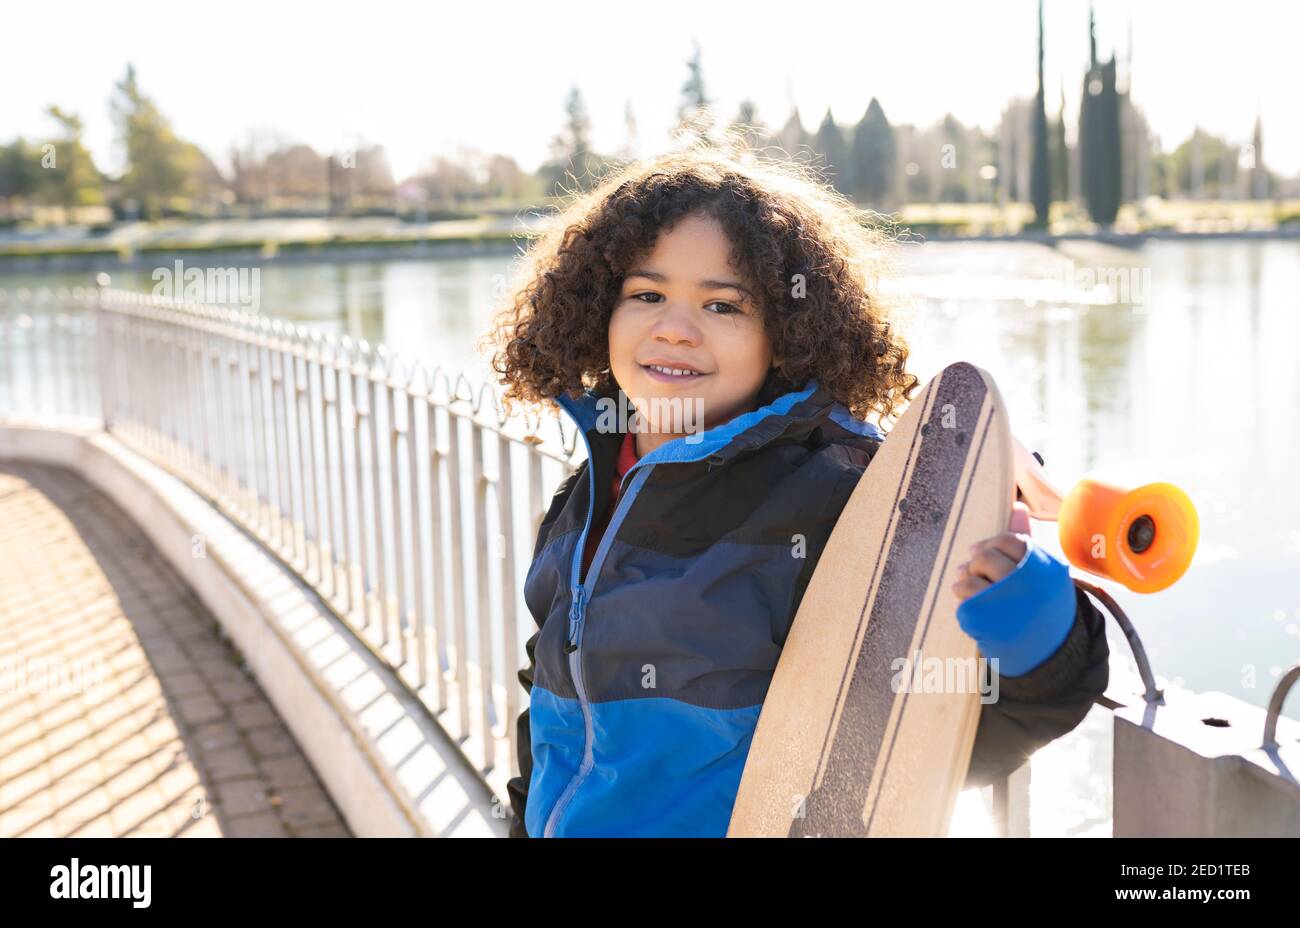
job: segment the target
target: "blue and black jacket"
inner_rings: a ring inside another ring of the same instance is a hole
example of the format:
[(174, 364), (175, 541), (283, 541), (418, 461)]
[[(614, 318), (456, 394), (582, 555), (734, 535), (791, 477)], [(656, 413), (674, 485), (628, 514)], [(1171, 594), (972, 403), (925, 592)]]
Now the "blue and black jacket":
[[(529, 666), (518, 673), (531, 701), (517, 722), (520, 776), (509, 780), (513, 836), (724, 836), (760, 710), (802, 596), (840, 513), (884, 436), (879, 429), (856, 419), (812, 379), (806, 385), (715, 428), (667, 442), (638, 460), (624, 476), (617, 504), (584, 577), (581, 558), (590, 527), (610, 506), (616, 458), (624, 433), (607, 428), (599, 413), (618, 393), (587, 390), (578, 401), (562, 396), (556, 401), (574, 420), (587, 442), (588, 459), (557, 489), (540, 528), (523, 594), (539, 630), (527, 642)], [(1033, 751), (1077, 726), (1107, 684), (1108, 649), (1101, 615), (1082, 590), (1069, 586), (1066, 615), (1038, 625), (1054, 629), (1048, 648), (1027, 661), (1021, 648), (1019, 675), (1000, 674), (998, 701), (983, 704), (966, 786), (984, 785), (1022, 765)], [(1043, 555), (1033, 544), (1017, 571), (963, 603), (1006, 601), (1044, 576)], [(805, 541), (804, 557), (791, 556), (797, 535)]]

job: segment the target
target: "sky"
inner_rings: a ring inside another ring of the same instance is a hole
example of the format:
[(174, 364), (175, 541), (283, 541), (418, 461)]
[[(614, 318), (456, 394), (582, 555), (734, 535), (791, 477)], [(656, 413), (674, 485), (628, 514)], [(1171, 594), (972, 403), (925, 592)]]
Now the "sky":
[[(109, 99), (128, 62), (181, 137), (196, 143), (225, 168), (230, 148), (255, 128), (329, 152), (382, 143), (398, 180), (462, 146), (511, 155), (529, 172), (547, 158), (571, 86), (579, 86), (588, 107), (596, 150), (615, 151), (626, 144), (625, 108), (630, 104), (638, 126), (638, 153), (650, 153), (667, 142), (694, 42), (700, 44), (706, 92), (727, 119), (747, 97), (767, 124), (777, 129), (797, 105), (806, 129), (814, 131), (829, 107), (840, 125), (858, 122), (874, 94), (892, 123), (928, 124), (951, 112), (964, 122), (993, 127), (1007, 98), (1032, 95), (1036, 86), (1036, 0), (802, 3), (660, 2), (630, 7), (576, 0), (560, 4), (483, 0), (461, 3), (333, 2), (31, 2), (0, 11), (0, 141), (53, 134), (43, 108), (52, 103), (83, 115), (88, 145), (102, 169), (117, 171), (122, 164), (109, 115)], [(1132, 35), (1132, 92), (1167, 151), (1186, 138), (1197, 124), (1235, 142), (1249, 141), (1257, 111), (1264, 119), (1264, 161), (1282, 175), (1300, 174), (1300, 140), (1294, 59), (1300, 4), (1245, 0), (1201, 2), (1095, 0), (1099, 56), (1118, 50), (1122, 64)], [(1047, 0), (1045, 69), (1049, 118), (1057, 113), (1063, 79), (1068, 125), (1074, 125), (1088, 51), (1087, 0)]]

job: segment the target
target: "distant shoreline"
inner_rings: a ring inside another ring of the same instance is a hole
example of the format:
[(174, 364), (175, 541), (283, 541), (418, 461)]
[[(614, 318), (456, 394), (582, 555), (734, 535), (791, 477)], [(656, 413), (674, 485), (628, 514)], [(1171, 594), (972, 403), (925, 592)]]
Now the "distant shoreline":
[(527, 240), (522, 237), (486, 237), (476, 240), (429, 240), (410, 242), (349, 244), (279, 243), (273, 249), (258, 243), (239, 243), (217, 247), (203, 246), (162, 249), (155, 247), (126, 254), (111, 250), (58, 250), (40, 251), (29, 248), (18, 254), (0, 248), (0, 274), (48, 271), (100, 271), (148, 269), (180, 259), (219, 256), (223, 263), (251, 265), (337, 263), (445, 258), (452, 259), (485, 256), (506, 256), (520, 253)]
[[(103, 247), (72, 248), (64, 245), (43, 248), (39, 242), (0, 245), (0, 274), (51, 271), (94, 271), (150, 268), (185, 257), (220, 256), (224, 262), (249, 265), (335, 263), (517, 255), (528, 245), (526, 235), (488, 233), (480, 235), (390, 241), (324, 242), (303, 241), (207, 243), (166, 247), (152, 245), (137, 250)], [(1133, 233), (1050, 233), (1036, 232), (927, 235), (916, 231), (899, 239), (906, 243), (1029, 242), (1052, 245), (1060, 241), (1092, 241), (1122, 247), (1137, 247), (1149, 240), (1300, 240), (1300, 225), (1291, 224), (1264, 230), (1185, 231), (1162, 229)]]
[(1134, 233), (1090, 233), (1080, 232), (1060, 233), (1024, 232), (1004, 234), (990, 233), (979, 233), (932, 237), (928, 239), (921, 235), (916, 237), (931, 242), (988, 241), (1025, 241), (1052, 244), (1058, 241), (1084, 240), (1129, 247), (1142, 244), (1147, 240), (1273, 239), (1300, 239), (1300, 224), (1260, 230), (1185, 231), (1169, 229), (1158, 229)]

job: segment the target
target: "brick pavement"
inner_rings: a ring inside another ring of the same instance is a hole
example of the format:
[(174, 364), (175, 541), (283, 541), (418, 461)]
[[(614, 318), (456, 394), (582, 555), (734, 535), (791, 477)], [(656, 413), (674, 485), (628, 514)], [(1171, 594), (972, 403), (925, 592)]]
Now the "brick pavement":
[(0, 836), (350, 836), (346, 826), (302, 752), (216, 622), (133, 522), (111, 501), (70, 470), (0, 460)]

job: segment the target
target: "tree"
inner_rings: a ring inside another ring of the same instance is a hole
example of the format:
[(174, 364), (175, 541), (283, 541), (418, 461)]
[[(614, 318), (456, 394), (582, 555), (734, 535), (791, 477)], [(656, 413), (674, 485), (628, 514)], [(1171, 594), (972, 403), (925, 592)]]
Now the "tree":
[(17, 200), (32, 201), (41, 183), (40, 152), (20, 137), (8, 145), (0, 146), (0, 197), (10, 201)]
[(266, 160), (270, 152), (285, 145), (272, 130), (254, 129), (249, 131), (242, 147), (232, 147), (230, 158), (232, 169), (232, 187), (237, 202), (255, 207), (259, 211), (263, 209), (272, 193), (266, 168)]
[(888, 207), (894, 200), (897, 162), (897, 145), (893, 130), (877, 98), (872, 97), (864, 114), (853, 133), (853, 158), (856, 195), (861, 201), (874, 207)]
[(1059, 115), (1052, 128), (1051, 151), (1052, 171), (1052, 200), (1068, 203), (1071, 197), (1069, 177), (1069, 151), (1066, 140), (1065, 123), (1065, 109), (1064, 86), (1062, 85)]
[(746, 99), (741, 102), (736, 116), (730, 124), (729, 129), (748, 146), (752, 148), (761, 147), (767, 143), (768, 135), (767, 127), (758, 115), (756, 106), (753, 101)]
[(300, 143), (278, 148), (266, 156), (265, 167), (269, 188), (274, 196), (296, 200), (326, 200), (330, 192), (329, 164), (325, 158), (308, 145)]
[(496, 154), (489, 157), (487, 173), (487, 195), (517, 201), (526, 195), (529, 188), (528, 178), (513, 158), (505, 155)]
[(1108, 63), (1097, 62), (1094, 21), (1090, 10), (1090, 67), (1085, 77), (1081, 103), (1079, 135), (1082, 191), (1084, 202), (1093, 221), (1105, 228), (1114, 223), (1120, 205), (1122, 186), (1122, 168), (1119, 97), (1116, 88), (1116, 64), (1113, 52)]
[(693, 52), (691, 58), (687, 60), (688, 76), (681, 89), (681, 99), (678, 109), (678, 123), (674, 130), (674, 135), (691, 133), (701, 140), (710, 143), (714, 124), (714, 116), (711, 108), (712, 102), (706, 94), (702, 70), (701, 49), (698, 42), (693, 42)]
[(127, 168), (121, 180), (122, 192), (138, 201), (148, 218), (156, 218), (170, 198), (185, 195), (189, 171), (194, 167), (192, 149), (177, 138), (168, 121), (149, 97), (140, 88), (133, 65), (128, 64), (125, 77), (116, 86), (111, 108), (120, 143), (125, 153)]
[(329, 211), (329, 215), (345, 215), (351, 212), (355, 199), (360, 199), (363, 209), (379, 205), (384, 207), (392, 205), (396, 190), (383, 146), (356, 144), (325, 158)]
[(80, 206), (98, 205), (103, 203), (103, 177), (95, 166), (91, 155), (82, 142), (84, 126), (79, 116), (51, 104), (46, 111), (59, 127), (59, 134), (50, 140), (41, 158), (41, 198), (47, 203), (70, 210)]
[(1039, 32), (1037, 73), (1038, 83), (1033, 115), (1033, 155), (1030, 186), (1035, 215), (1032, 226), (1044, 230), (1048, 227), (1051, 197), (1051, 186), (1048, 130), (1045, 103), (1044, 68), (1044, 44), (1043, 1), (1039, 0), (1038, 9), (1038, 28)]
[(938, 195), (939, 201), (964, 203), (974, 199), (974, 173), (978, 168), (979, 149), (975, 143), (979, 139), (976, 131), (966, 127), (951, 113), (946, 113), (937, 127), (938, 144), (930, 148), (941, 152), (938, 161), (940, 184)]
[(775, 141), (787, 155), (793, 156), (808, 146), (809, 140), (801, 121), (798, 109), (792, 105), (791, 112), (786, 122), (775, 136)]
[(591, 123), (580, 90), (574, 85), (567, 96), (565, 106), (566, 120), (561, 132), (554, 136), (551, 144), (552, 158), (538, 170), (551, 196), (560, 196), (565, 189), (574, 185), (581, 189), (598, 174), (603, 162), (592, 150), (590, 142)]
[(834, 187), (846, 196), (852, 196), (854, 191), (854, 178), (848, 149), (843, 134), (835, 122), (829, 107), (815, 137), (814, 145), (817, 152), (823, 156), (827, 169), (831, 175), (830, 179)]
[(1226, 197), (1234, 193), (1240, 149), (1223, 138), (1206, 132), (1197, 126), (1192, 135), (1167, 156), (1166, 170), (1175, 190), (1184, 192), (1198, 199), (1204, 196)]
[(384, 147), (376, 144), (360, 146), (355, 152), (353, 193), (365, 198), (391, 198), (395, 191), (395, 184)]
[(210, 205), (219, 202), (224, 202), (230, 194), (230, 185), (227, 179), (207, 154), (194, 144), (186, 142), (184, 146), (184, 159), (186, 172), (185, 193), (190, 199)]
[(639, 148), (638, 127), (631, 99), (625, 102), (624, 114), (625, 142), (620, 154), (623, 161), (628, 162), (635, 158)]
[(1248, 196), (1251, 199), (1266, 199), (1269, 195), (1269, 174), (1263, 160), (1262, 121), (1258, 113), (1254, 126), (1248, 164), (1243, 166), (1249, 171), (1250, 185)]
[(575, 164), (586, 158), (591, 153), (590, 136), (591, 123), (579, 89), (575, 86), (571, 90), (566, 102), (566, 122), (564, 131), (557, 139), (562, 148), (562, 152)]
[(436, 204), (456, 203), (469, 199), (475, 191), (476, 184), (471, 170), (464, 164), (444, 156), (437, 156), (428, 170), (419, 175), (417, 179), (427, 199)]

